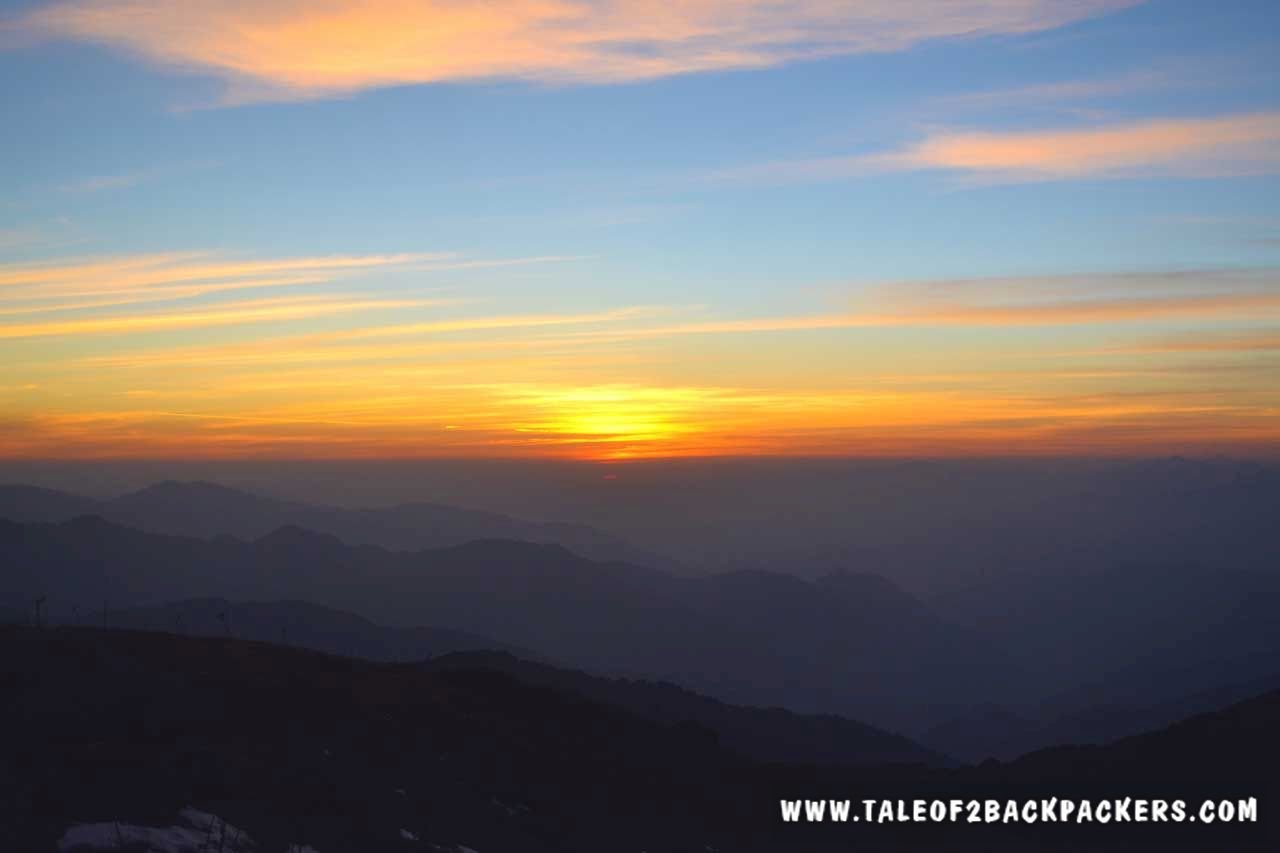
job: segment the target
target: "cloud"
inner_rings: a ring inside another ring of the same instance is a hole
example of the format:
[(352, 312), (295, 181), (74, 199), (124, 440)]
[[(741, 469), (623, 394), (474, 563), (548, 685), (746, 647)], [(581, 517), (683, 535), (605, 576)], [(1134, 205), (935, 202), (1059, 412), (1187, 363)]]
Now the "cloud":
[(825, 314), (702, 321), (636, 328), (592, 330), (571, 333), (571, 337), (616, 341), (695, 335), (735, 334), (891, 327), (1001, 327), (1079, 325), (1193, 318), (1254, 317), (1280, 314), (1280, 270), (1211, 270), (1087, 276), (1054, 276), (890, 283), (871, 288), (852, 310)]
[(0, 339), (80, 336), (85, 335), (124, 334), (302, 319), (346, 314), (358, 311), (418, 307), (431, 303), (419, 300), (363, 299), (299, 297), (240, 301), (178, 312), (163, 312), (75, 319), (34, 323), (17, 323), (0, 325)]
[(1280, 293), (1261, 293), (1124, 299), (1104, 298), (1020, 305), (961, 305), (945, 306), (897, 315), (903, 325), (1020, 326), (1081, 324), (1190, 317), (1195, 318), (1236, 314), (1244, 316), (1254, 312), (1275, 312), (1280, 309)]
[(1178, 177), (1197, 178), (1257, 175), (1280, 172), (1280, 112), (1263, 112), (1207, 118), (1157, 119), (1095, 127), (1029, 131), (939, 131), (897, 150), (880, 153), (770, 163), (723, 171), (714, 176), (720, 180), (785, 183), (836, 179), (895, 172), (933, 171), (949, 173), (979, 182), (998, 183), (1096, 178)]
[(478, 79), (514, 79), (556, 83), (604, 83), (634, 81), (692, 72), (769, 67), (793, 61), (856, 53), (897, 51), (934, 39), (1037, 32), (1137, 4), (1140, 0), (967, 0), (942, 4), (929, 0), (693, 0), (675, 3), (648, 0), (508, 0), (499, 4), (472, 0), (189, 0), (66, 0), (37, 8), (16, 23), (22, 33), (105, 44), (168, 66), (214, 74), (228, 81), (227, 102), (323, 97), (378, 87)]
[[(116, 368), (152, 367), (176, 364), (263, 365), (341, 363), (351, 364), (368, 361), (393, 361), (472, 352), (519, 350), (538, 352), (583, 347), (584, 339), (535, 337), (526, 339), (513, 335), (518, 330), (536, 330), (575, 325), (616, 324), (665, 312), (670, 309), (640, 306), (593, 313), (548, 315), (542, 314), (467, 317), (414, 323), (371, 326), (328, 332), (297, 335), (215, 346), (167, 348), (163, 350), (90, 357), (86, 364)], [(485, 331), (502, 333), (497, 337), (442, 341), (443, 336)], [(409, 338), (408, 342), (386, 342), (387, 338)]]
[(185, 286), (153, 286), (140, 291), (136, 289), (117, 291), (121, 295), (111, 296), (112, 291), (102, 291), (102, 298), (70, 299), (66, 296), (94, 296), (93, 291), (86, 294), (65, 294), (61, 297), (32, 297), (13, 299), (0, 298), (0, 317), (67, 312), (176, 301), (232, 291), (255, 289), (273, 289), (323, 283), (327, 280), (323, 275), (285, 277), (249, 278), (226, 282)]
[[(1280, 270), (1262, 269), (1190, 270), (1143, 273), (893, 282), (868, 289), (849, 310), (818, 314), (694, 320), (644, 325), (648, 321), (690, 310), (672, 306), (632, 306), (590, 313), (483, 315), (365, 326), (214, 346), (171, 348), (156, 352), (114, 354), (90, 358), (89, 363), (116, 368), (157, 366), (180, 363), (235, 365), (268, 365), (402, 360), (488, 350), (570, 351), (592, 346), (696, 336), (731, 336), (879, 328), (1001, 328), (1090, 325), (1201, 319), (1232, 320), (1280, 316)], [(442, 338), (480, 332), (500, 333), (473, 339), (446, 341)], [(551, 336), (516, 337), (515, 331), (545, 332)]]
[(135, 255), (53, 262), (0, 265), (0, 315), (26, 314), (178, 300), (237, 290), (279, 288), (331, 282), (344, 277), (376, 271), (424, 272), (501, 267), (569, 261), (574, 258), (555, 256), (498, 259), (466, 258), (449, 252), (366, 255), (342, 255), (264, 259), (233, 259), (202, 251)]
[(1273, 268), (1156, 271), (1152, 272), (1013, 277), (895, 282), (870, 289), (864, 301), (879, 312), (879, 318), (890, 325), (1030, 326), (1110, 323), (1183, 318), (1249, 316), (1276, 312), (1280, 307), (1280, 270)]
[(16, 288), (38, 288), (43, 295), (59, 292), (79, 295), (112, 293), (151, 286), (198, 282), (211, 282), (285, 273), (319, 273), (334, 274), (344, 271), (406, 265), (415, 262), (453, 259), (453, 255), (447, 253), (301, 257), (278, 259), (246, 260), (222, 259), (210, 253), (198, 252), (174, 252), (169, 253), (130, 255), (72, 261), (5, 265), (0, 267), (0, 296), (12, 294)]
[(376, 338), (416, 336), (443, 333), (531, 328), (553, 326), (607, 323), (650, 316), (663, 312), (667, 309), (647, 306), (634, 306), (614, 310), (583, 314), (547, 314), (476, 317), (350, 330), (311, 336), (311, 340), (354, 340)]
[[(558, 257), (473, 259), (446, 252), (238, 259), (202, 252), (176, 252), (0, 265), (0, 340), (132, 333), (316, 318), (377, 309), (437, 306), (457, 303), (458, 299), (385, 298), (355, 299), (332, 292), (285, 297), (267, 296), (228, 302), (224, 297), (251, 290), (263, 291), (333, 283), (346, 277), (379, 271), (426, 272), (564, 260)], [(138, 311), (134, 306), (205, 298), (201, 302), (159, 311)], [(54, 319), (31, 319), (36, 315), (75, 314)]]

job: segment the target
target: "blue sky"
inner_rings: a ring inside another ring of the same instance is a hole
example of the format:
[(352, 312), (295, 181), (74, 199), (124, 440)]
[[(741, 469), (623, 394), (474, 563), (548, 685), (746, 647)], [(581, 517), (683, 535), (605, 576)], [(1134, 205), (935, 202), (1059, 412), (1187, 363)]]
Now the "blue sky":
[[(1271, 270), (1280, 256), (1280, 10), (1270, 2), (1086, 2), (1064, 22), (1036, 23), (1037, 0), (1009, 31), (978, 37), (957, 33), (814, 51), (810, 31), (798, 58), (670, 73), (600, 71), (594, 60), (473, 75), (412, 70), (404, 81), (357, 73), (302, 86), (292, 71), (227, 72), (200, 46), (176, 61), (163, 40), (180, 4), (142, 3), (157, 10), (154, 35), (119, 25), (120, 2), (10, 3), (0, 56), (0, 98), (8, 125), (0, 140), (0, 261), (14, 268), (190, 251), (243, 260), (451, 252), (459, 262), (432, 271), (380, 264), (358, 277), (314, 282), (312, 292), (458, 300), (450, 316), (585, 312), (654, 305), (714, 320), (828, 315), (901, 282), (1207, 270)], [(983, 168), (937, 162), (935, 153), (967, 134), (982, 134), (982, 145), (1033, 133), (1064, 139), (1069, 161)], [(1143, 136), (1121, 163), (1107, 154), (1152, 122), (1190, 122), (1188, 147), (1147, 156)], [(15, 364), (97, 345), (118, 352), (139, 339), (36, 340), (16, 334)], [(1269, 331), (1273, 314), (1220, 317), (1224, 333)], [(188, 334), (235, 343), (266, 332), (256, 326)], [(29, 416), (58, 408), (51, 400), (11, 399), (9, 410)], [(1087, 153), (1074, 160), (1072, 133), (1102, 133)], [(197, 2), (190, 26), (215, 28), (218, 13)], [(632, 387), (652, 380), (605, 372), (601, 384)], [(926, 341), (945, 350), (963, 331), (949, 327)], [(670, 362), (689, 356), (685, 342), (650, 355)], [(291, 1), (267, 6), (286, 16), (304, 13), (308, 4)], [(1080, 298), (1110, 298), (1111, 291), (1085, 281)], [(1005, 303), (1038, 298), (1008, 283)], [(929, 3), (904, 28), (928, 28)], [(94, 316), (94, 310), (53, 304), (68, 317)], [(1098, 339), (1104, 328), (1074, 328), (1080, 341)], [(737, 13), (707, 4), (717, 26)], [(1249, 286), (1264, 296), (1276, 294), (1273, 278)], [(303, 319), (321, 329), (343, 324), (331, 317)], [(643, 9), (624, 18), (625, 26), (642, 30)], [(767, 17), (753, 26), (780, 28), (789, 22)], [(367, 46), (371, 63), (385, 55), (376, 43)], [(1037, 328), (1045, 341), (1065, 333)], [(195, 294), (204, 305), (225, 297)]]

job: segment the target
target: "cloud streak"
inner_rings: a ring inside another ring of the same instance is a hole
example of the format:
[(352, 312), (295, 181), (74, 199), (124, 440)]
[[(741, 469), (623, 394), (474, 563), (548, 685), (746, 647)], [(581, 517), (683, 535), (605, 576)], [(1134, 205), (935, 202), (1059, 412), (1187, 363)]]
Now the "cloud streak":
[(39, 7), (18, 21), (18, 29), (29, 34), (106, 44), (164, 65), (214, 74), (228, 81), (227, 102), (321, 97), (387, 86), (484, 79), (514, 79), (556, 83), (608, 83), (644, 80), (692, 72), (769, 67), (793, 61), (856, 53), (898, 51), (935, 39), (1038, 32), (1137, 4), (1140, 0), (970, 0), (941, 4), (927, 0), (692, 0), (658, 4), (650, 0), (512, 0), (499, 4), (467, 0), (286, 0), (270, 3), (237, 0), (66, 0)]
[(357, 299), (300, 297), (241, 301), (185, 311), (124, 315), (33, 323), (16, 323), (0, 325), (0, 339), (9, 339), (138, 333), (219, 326), (233, 326), (266, 322), (315, 318), (369, 310), (419, 307), (431, 303), (421, 300)]
[(238, 291), (290, 288), (334, 282), (347, 277), (381, 271), (433, 273), (443, 271), (494, 268), (567, 261), (573, 258), (554, 256), (499, 259), (472, 259), (445, 252), (303, 257), (276, 259), (234, 260), (199, 252), (137, 255), (59, 262), (0, 265), (0, 317), (184, 300)]
[(831, 180), (899, 172), (942, 172), (980, 183), (1004, 183), (1088, 179), (1159, 177), (1201, 178), (1257, 175), (1280, 173), (1280, 112), (1262, 112), (1206, 118), (1157, 119), (1085, 128), (995, 132), (941, 130), (919, 141), (888, 152), (770, 163), (721, 171), (712, 177), (724, 181), (783, 183)]
[(347, 271), (407, 265), (411, 263), (453, 259), (453, 255), (445, 253), (354, 256), (327, 256), (241, 261), (220, 259), (207, 253), (181, 252), (104, 258), (72, 262), (36, 263), (0, 267), (0, 296), (12, 294), (16, 288), (39, 288), (41, 293), (68, 292), (77, 295), (112, 293), (155, 285), (167, 285), (197, 282), (212, 282), (286, 273), (318, 273), (331, 275)]

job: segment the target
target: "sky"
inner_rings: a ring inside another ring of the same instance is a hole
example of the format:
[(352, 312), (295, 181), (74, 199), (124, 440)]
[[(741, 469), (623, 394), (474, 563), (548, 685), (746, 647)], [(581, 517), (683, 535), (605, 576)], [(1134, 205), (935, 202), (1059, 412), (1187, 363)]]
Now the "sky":
[(723, 455), (957, 456), (1215, 454), (1275, 456), (1280, 440), (1280, 8), (1271, 0), (688, 0), (183, 0), (0, 2), (0, 458), (302, 458), (539, 457), (610, 460)]

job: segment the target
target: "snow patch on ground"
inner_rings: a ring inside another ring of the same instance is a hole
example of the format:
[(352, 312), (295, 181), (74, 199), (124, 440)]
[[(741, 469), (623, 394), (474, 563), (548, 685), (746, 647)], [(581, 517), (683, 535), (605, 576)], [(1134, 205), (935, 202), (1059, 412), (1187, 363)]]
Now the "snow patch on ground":
[(247, 834), (214, 815), (188, 807), (179, 813), (177, 824), (166, 828), (140, 826), (116, 822), (73, 825), (67, 829), (57, 843), (59, 853), (81, 850), (114, 850), (136, 845), (157, 853), (196, 853), (208, 849), (219, 850), (225, 853), (251, 853), (257, 846)]

